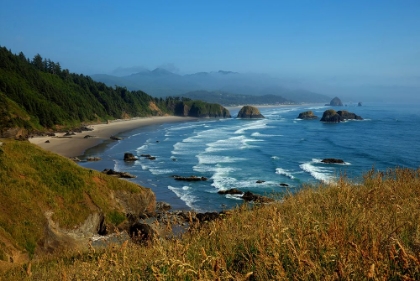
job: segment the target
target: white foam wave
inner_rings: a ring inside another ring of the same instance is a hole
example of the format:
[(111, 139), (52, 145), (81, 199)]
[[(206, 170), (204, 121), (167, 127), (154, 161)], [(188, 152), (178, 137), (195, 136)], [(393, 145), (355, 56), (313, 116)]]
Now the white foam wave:
[(225, 197), (229, 199), (240, 200), (240, 201), (243, 200), (242, 197), (242, 195), (236, 195), (226, 194), (226, 195)]
[(184, 126), (180, 125), (171, 127), (166, 130), (168, 131), (176, 131), (190, 129), (204, 126), (204, 124), (192, 124)]
[(143, 151), (141, 150), (145, 150), (149, 147), (147, 146), (149, 145), (145, 144), (141, 146), (136, 149), (136, 152)]
[(162, 169), (154, 168), (150, 168), (149, 170), (152, 174), (157, 175), (170, 174), (174, 173), (174, 170), (170, 169)]
[(195, 209), (193, 204), (197, 199), (198, 198), (190, 193), (192, 193), (189, 187), (187, 186), (185, 186), (181, 188), (174, 187), (172, 186), (168, 186), (168, 190), (169, 189), (175, 193), (177, 197), (178, 197), (183, 201), (184, 201), (186, 205), (192, 209)]
[(257, 120), (259, 121), (255, 121), (250, 124), (248, 124), (239, 129), (234, 132), (236, 134), (242, 134), (246, 131), (248, 130), (252, 130), (263, 129), (268, 128), (266, 122), (268, 121), (264, 120)]
[(280, 137), (284, 135), (278, 135), (266, 134), (262, 134), (258, 132), (254, 132), (256, 133), (252, 133), (251, 136), (256, 137)]
[(283, 175), (291, 179), (295, 179), (295, 178), (292, 173), (288, 170), (287, 170), (280, 168), (276, 168), (276, 174)]
[(200, 154), (195, 156), (198, 158), (199, 164), (208, 164), (227, 163), (233, 163), (246, 160), (245, 158), (234, 157), (228, 156), (213, 155), (207, 154)]
[(304, 163), (299, 166), (302, 170), (308, 173), (314, 178), (320, 181), (322, 181), (328, 183), (332, 182), (334, 177), (333, 178), (332, 172), (331, 170), (327, 168), (314, 165), (314, 162), (319, 162), (317, 161), (314, 161), (310, 162)]

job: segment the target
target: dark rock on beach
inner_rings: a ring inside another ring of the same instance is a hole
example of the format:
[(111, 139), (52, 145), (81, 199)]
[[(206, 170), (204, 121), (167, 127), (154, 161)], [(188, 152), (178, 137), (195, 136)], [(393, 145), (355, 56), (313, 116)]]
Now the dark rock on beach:
[(137, 223), (132, 224), (129, 229), (130, 236), (134, 242), (139, 243), (145, 243), (150, 241), (156, 236), (156, 232), (149, 224), (141, 223), (137, 222)]
[(318, 119), (318, 117), (314, 115), (313, 111), (307, 111), (300, 113), (298, 117), (297, 117), (298, 119), (309, 120)]
[(125, 153), (124, 156), (124, 161), (128, 162), (132, 162), (138, 160), (137, 156), (136, 158), (132, 153)]
[(237, 118), (247, 118), (251, 119), (260, 118), (265, 118), (256, 107), (252, 106), (243, 106), (239, 112), (238, 113)]
[(122, 140), (122, 138), (121, 137), (111, 136), (110, 139), (113, 140)]
[(263, 180), (257, 180), (256, 183), (260, 184), (266, 182)]
[(99, 161), (102, 159), (99, 157), (87, 157), (86, 160), (89, 161)]
[(330, 158), (326, 158), (320, 161), (323, 163), (330, 164), (344, 164), (345, 162), (341, 159)]
[(289, 185), (285, 183), (280, 183), (280, 186), (284, 187), (288, 187)]

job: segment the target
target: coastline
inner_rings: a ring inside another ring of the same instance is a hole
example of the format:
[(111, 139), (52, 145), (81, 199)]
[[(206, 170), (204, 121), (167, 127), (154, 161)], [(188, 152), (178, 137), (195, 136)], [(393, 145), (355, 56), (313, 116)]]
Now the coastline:
[[(65, 157), (75, 157), (83, 155), (87, 149), (94, 147), (100, 144), (111, 137), (127, 131), (136, 129), (145, 126), (197, 120), (197, 118), (191, 117), (169, 116), (159, 116), (155, 117), (142, 117), (130, 119), (122, 119), (113, 121), (107, 124), (97, 124), (87, 126), (93, 129), (92, 131), (87, 131), (67, 137), (63, 137), (65, 133), (56, 133), (55, 136), (38, 136), (29, 139), (30, 142), (48, 151), (53, 152)], [(85, 138), (86, 135), (94, 136), (93, 137)]]

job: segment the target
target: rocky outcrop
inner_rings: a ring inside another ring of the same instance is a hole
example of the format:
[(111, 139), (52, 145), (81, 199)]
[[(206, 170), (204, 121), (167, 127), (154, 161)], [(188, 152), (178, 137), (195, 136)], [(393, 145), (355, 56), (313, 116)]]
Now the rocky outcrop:
[(136, 158), (132, 153), (125, 153), (124, 156), (124, 161), (127, 162), (132, 162), (138, 160), (137, 156)]
[(238, 113), (237, 118), (248, 118), (252, 119), (257, 118), (265, 118), (256, 107), (252, 106), (243, 106), (239, 112)]
[(363, 118), (353, 113), (346, 111), (336, 111), (332, 109), (329, 109), (324, 112), (322, 117), (320, 121), (324, 122), (333, 123), (338, 123), (347, 120), (363, 120)]
[(358, 102), (358, 106), (362, 106), (362, 102)]
[(318, 119), (318, 117), (314, 115), (313, 111), (307, 111), (300, 113), (298, 117), (297, 117), (298, 119), (309, 120)]
[(53, 212), (48, 211), (44, 214), (47, 220), (47, 223), (45, 227), (45, 236), (42, 242), (43, 251), (50, 252), (65, 248), (75, 250), (82, 250), (88, 248), (90, 238), (98, 234), (104, 226), (104, 217), (102, 213), (98, 211), (90, 214), (86, 219), (84, 223), (73, 229), (64, 229), (59, 226), (59, 224), (52, 219)]
[(122, 140), (122, 138), (120, 137), (115, 136), (111, 136), (110, 139), (113, 140)]
[(346, 163), (341, 159), (331, 158), (326, 158), (320, 161), (323, 163), (330, 164), (342, 164)]
[(226, 194), (235, 195), (239, 195), (243, 194), (243, 192), (235, 188), (227, 190), (222, 190), (218, 191), (218, 194), (222, 194), (222, 195)]
[(86, 161), (99, 161), (102, 159), (99, 157), (88, 157), (87, 156)]
[(261, 203), (267, 203), (274, 202), (274, 199), (264, 196), (254, 194), (248, 191), (243, 194), (242, 199), (248, 202)]
[(181, 181), (207, 181), (207, 178), (205, 177), (198, 177), (193, 175), (193, 176), (186, 177), (174, 175), (175, 176), (171, 176), (176, 180)]
[(332, 106), (343, 106), (343, 104), (339, 98), (337, 97), (336, 97), (331, 100), (329, 105)]
[(184, 101), (177, 103), (174, 109), (175, 115), (182, 116), (196, 117), (203, 118), (230, 118), (231, 116), (229, 110), (222, 106), (218, 104), (212, 104), (199, 101)]
[(102, 173), (113, 176), (120, 178), (135, 178), (137, 177), (126, 172), (119, 172), (115, 171), (112, 169), (104, 169), (102, 172)]

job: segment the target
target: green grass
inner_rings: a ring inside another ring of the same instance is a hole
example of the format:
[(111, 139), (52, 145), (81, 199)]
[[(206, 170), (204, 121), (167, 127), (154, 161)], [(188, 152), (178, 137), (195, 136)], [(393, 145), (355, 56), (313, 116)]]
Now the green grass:
[[(46, 221), (45, 212), (49, 211), (53, 212), (53, 220), (58, 223), (61, 228), (73, 228), (83, 223), (90, 214), (99, 211), (104, 214), (107, 223), (121, 223), (125, 218), (122, 212), (123, 208), (111, 197), (112, 193), (121, 190), (130, 194), (149, 193), (152, 192), (130, 182), (117, 179), (98, 172), (85, 169), (70, 160), (60, 156), (43, 150), (25, 141), (1, 140), (5, 144), (1, 147), (0, 162), (0, 240), (8, 241), (18, 250), (27, 253), (31, 258), (35, 255), (44, 236)], [(3, 252), (11, 252), (4, 247), (0, 243), (0, 248)]]
[(344, 178), (332, 185), (307, 186), (295, 194), (285, 196), (281, 202), (263, 206), (243, 206), (231, 211), (224, 219), (207, 223), (187, 233), (179, 240), (157, 240), (148, 247), (130, 243), (111, 247), (103, 251), (80, 253), (65, 253), (31, 263), (31, 273), (19, 268), (6, 272), (3, 280), (22, 279), (31, 276), (28, 280), (232, 280), (420, 280), (420, 170), (396, 169), (383, 173), (372, 171), (366, 173), (360, 183), (354, 183)]

